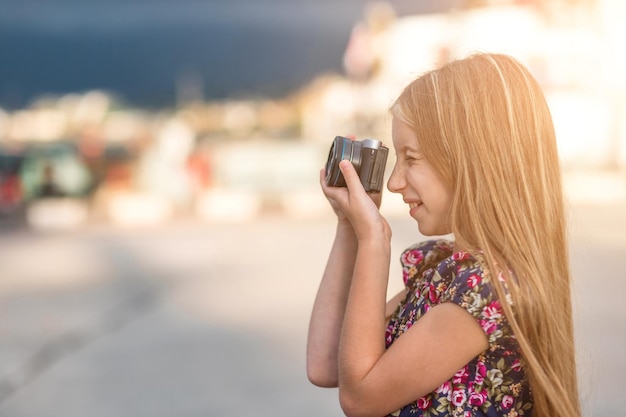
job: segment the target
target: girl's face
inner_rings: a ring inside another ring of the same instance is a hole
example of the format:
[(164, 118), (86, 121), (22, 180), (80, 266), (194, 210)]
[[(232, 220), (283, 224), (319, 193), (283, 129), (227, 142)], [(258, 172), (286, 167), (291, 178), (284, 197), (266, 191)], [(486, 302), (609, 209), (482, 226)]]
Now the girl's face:
[(452, 204), (452, 191), (445, 184), (439, 175), (424, 157), (420, 149), (417, 136), (408, 125), (394, 116), (392, 124), (392, 137), (397, 159), (387, 186), (390, 191), (401, 194), (405, 203), (409, 204), (409, 214), (418, 222), (419, 232), (426, 236), (450, 234), (450, 216)]

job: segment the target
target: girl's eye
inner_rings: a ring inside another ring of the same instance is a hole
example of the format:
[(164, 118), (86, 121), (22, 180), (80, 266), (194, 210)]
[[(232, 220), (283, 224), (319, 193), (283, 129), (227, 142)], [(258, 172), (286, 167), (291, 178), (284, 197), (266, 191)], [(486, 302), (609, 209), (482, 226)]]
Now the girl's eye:
[(412, 155), (406, 155), (406, 161), (411, 162), (415, 162), (419, 161), (424, 158), (420, 155), (414, 155), (410, 154)]

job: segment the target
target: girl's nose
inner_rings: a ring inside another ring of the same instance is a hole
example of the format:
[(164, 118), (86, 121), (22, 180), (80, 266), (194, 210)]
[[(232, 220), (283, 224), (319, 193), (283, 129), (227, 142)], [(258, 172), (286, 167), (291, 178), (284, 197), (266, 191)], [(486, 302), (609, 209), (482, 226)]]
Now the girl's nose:
[(398, 168), (397, 164), (395, 164), (390, 177), (387, 183), (387, 187), (389, 191), (395, 193), (399, 193), (404, 187), (404, 181), (402, 178), (399, 168)]

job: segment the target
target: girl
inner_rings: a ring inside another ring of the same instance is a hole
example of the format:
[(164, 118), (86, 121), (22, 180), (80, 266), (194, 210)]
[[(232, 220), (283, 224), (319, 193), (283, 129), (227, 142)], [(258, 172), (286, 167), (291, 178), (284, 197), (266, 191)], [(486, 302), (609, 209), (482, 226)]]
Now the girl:
[(407, 86), (391, 108), (393, 144), (397, 159), (387, 186), (391, 192), (400, 193), (423, 236), (454, 235), (454, 242), (438, 239), (422, 242), (405, 250), (401, 257), (405, 290), (385, 303), (390, 257), (391, 229), (378, 210), (382, 196), (366, 194), (350, 161), (339, 163), (348, 188), (327, 187), (320, 172), (322, 189), (338, 218), (336, 236), (312, 311), (307, 348), (307, 374), (312, 383), (325, 387), (339, 387), (340, 404), (347, 416), (491, 416), (580, 417), (574, 347), (564, 207), (555, 137), (550, 113), (540, 88), (527, 69), (508, 55), (476, 54), (422, 75)]

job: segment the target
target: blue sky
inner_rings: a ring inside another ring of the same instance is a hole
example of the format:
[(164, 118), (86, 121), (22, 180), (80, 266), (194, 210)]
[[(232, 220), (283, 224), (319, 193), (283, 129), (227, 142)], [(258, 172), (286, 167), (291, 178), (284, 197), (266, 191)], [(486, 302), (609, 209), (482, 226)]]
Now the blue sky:
[[(0, 107), (20, 107), (42, 94), (61, 94), (96, 89), (111, 91), (133, 103), (151, 106), (165, 106), (174, 104), (176, 80), (184, 73), (192, 73), (204, 79), (206, 99), (248, 95), (283, 95), (298, 88), (322, 72), (341, 72), (341, 56), (353, 24), (361, 18), (366, 0), (55, 0), (0, 0)], [(403, 1), (391, 2), (402, 13), (443, 8), (455, 0)]]

